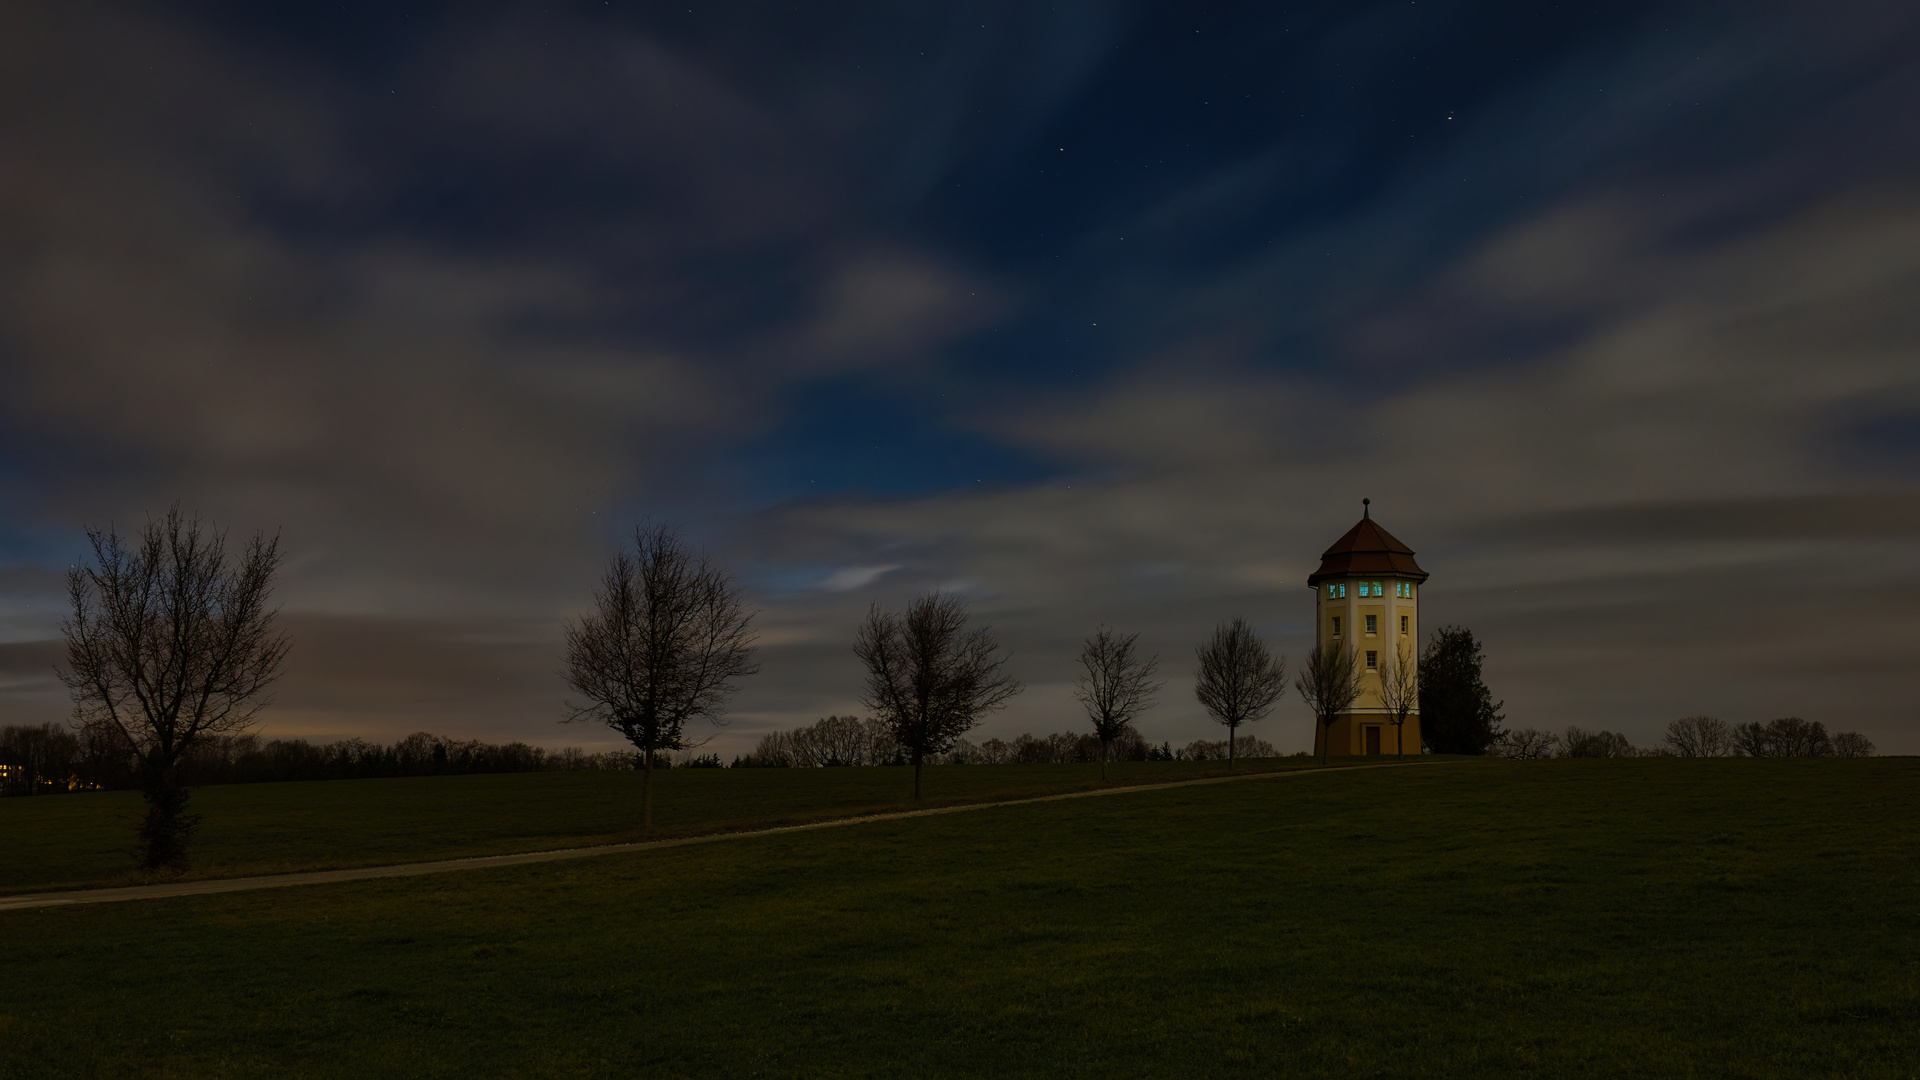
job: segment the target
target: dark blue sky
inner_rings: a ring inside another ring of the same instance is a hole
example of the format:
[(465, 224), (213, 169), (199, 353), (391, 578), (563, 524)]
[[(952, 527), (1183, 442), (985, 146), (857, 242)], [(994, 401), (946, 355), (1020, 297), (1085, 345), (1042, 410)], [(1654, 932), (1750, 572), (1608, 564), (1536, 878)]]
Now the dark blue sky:
[[(1403, 3), (1373, 4), (380, 4), (16, 5), (0, 16), (0, 374), (0, 710), (31, 720), (61, 711), (47, 667), (60, 615), (57, 577), (89, 523), (132, 522), (177, 500), (237, 529), (281, 529), (291, 555), (284, 597), (302, 643), (269, 727), (317, 734), (432, 729), (554, 741), (556, 625), (583, 602), (595, 566), (641, 514), (672, 519), (735, 562), (766, 608), (768, 662), (728, 738), (850, 707), (857, 686), (844, 640), (860, 609), (937, 586), (959, 589), (1006, 635), (1033, 690), (1001, 723), (1034, 730), (1071, 727), (1066, 660), (1092, 623), (1121, 620), (1177, 658), (1217, 619), (1244, 613), (1297, 653), (1313, 557), (1353, 519), (1363, 493), (1434, 574), (1434, 617), (1474, 625), (1519, 722), (1613, 726), (1641, 739), (1683, 712), (1752, 719), (1795, 710), (1920, 750), (1897, 674), (1920, 656), (1920, 620), (1900, 613), (1860, 633), (1820, 599), (1872, 579), (1901, 613), (1920, 583), (1907, 567), (1920, 552), (1920, 330), (1909, 310), (1920, 272), (1920, 20), (1903, 5)], [(1198, 710), (1174, 693), (1155, 722), (1175, 740), (1205, 733)]]

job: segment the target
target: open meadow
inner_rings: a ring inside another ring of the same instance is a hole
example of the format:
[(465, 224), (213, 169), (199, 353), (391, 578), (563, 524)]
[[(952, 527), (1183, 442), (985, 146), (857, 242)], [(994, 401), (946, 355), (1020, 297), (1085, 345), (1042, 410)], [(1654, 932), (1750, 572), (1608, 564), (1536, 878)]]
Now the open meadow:
[[(903, 820), (560, 863), (270, 891), (0, 913), (0, 1076), (1569, 1076), (1914, 1077), (1920, 1065), (1920, 759), (1636, 759), (1442, 763), (1162, 790)], [(313, 807), (364, 797), (385, 858), (465, 853), (535, 837), (629, 837), (594, 815), (625, 804), (584, 777), (541, 775), (215, 788), (199, 793), (210, 853), (221, 849), (219, 814), (293, 797)], [(659, 807), (671, 827), (780, 817), (776, 795), (810, 790), (811, 812), (879, 805), (874, 783), (906, 779), (897, 769), (671, 773)], [(19, 803), (81, 805), (65, 797), (0, 805), (10, 887), (97, 879), (101, 863), (17, 849)], [(930, 769), (930, 791), (1031, 792), (1057, 766)], [(340, 843), (288, 838), (233, 856), (233, 866), (349, 858)], [(465, 784), (464, 814), (422, 810), (393, 821), (403, 788), (445, 793)]]
[[(640, 829), (641, 775), (623, 771), (548, 772), (209, 786), (195, 790), (188, 809), (204, 816), (190, 872), (167, 880), (319, 870), (578, 847), (723, 831), (739, 831), (914, 808), (910, 768), (840, 768), (836, 769), (672, 770), (656, 772), (655, 830)], [(143, 804), (137, 791), (0, 799), (0, 894), (137, 883), (148, 879), (134, 870), (133, 836)], [(1086, 791), (1102, 787), (1097, 764), (930, 768), (923, 808)], [(1225, 762), (1111, 762), (1110, 783), (1124, 785), (1227, 775)], [(1242, 772), (1314, 768), (1310, 759), (1280, 757), (1239, 763)]]

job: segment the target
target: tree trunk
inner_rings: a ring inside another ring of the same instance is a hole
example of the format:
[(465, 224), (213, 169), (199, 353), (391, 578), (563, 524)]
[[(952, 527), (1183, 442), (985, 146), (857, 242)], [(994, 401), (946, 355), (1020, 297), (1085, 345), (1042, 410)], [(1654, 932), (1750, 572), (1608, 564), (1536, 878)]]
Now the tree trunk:
[(914, 793), (913, 798), (916, 803), (921, 800), (921, 773), (923, 760), (922, 751), (916, 747), (913, 752), (914, 784)]
[(1402, 722), (1396, 725), (1397, 733), (1397, 758), (1404, 760), (1404, 720)]
[(142, 846), (141, 864), (144, 869), (185, 869), (187, 865), (186, 843), (197, 821), (196, 817), (186, 813), (188, 794), (180, 784), (176, 767), (167, 763), (143, 766), (141, 773), (142, 794), (147, 804), (147, 812), (138, 834)]
[(1235, 759), (1236, 751), (1235, 740), (1236, 725), (1229, 724), (1229, 772), (1234, 771)]
[(1102, 772), (1101, 780), (1104, 784), (1108, 778), (1107, 763), (1109, 755), (1109, 742), (1103, 739), (1101, 743), (1102, 755), (1101, 760)]
[(1320, 727), (1321, 733), (1322, 752), (1321, 759), (1323, 766), (1329, 764), (1330, 746), (1330, 724), (1322, 722)]
[(649, 832), (652, 828), (651, 815), (652, 806), (651, 802), (653, 770), (653, 749), (649, 747), (643, 751), (645, 757), (644, 764), (643, 797), (643, 828)]

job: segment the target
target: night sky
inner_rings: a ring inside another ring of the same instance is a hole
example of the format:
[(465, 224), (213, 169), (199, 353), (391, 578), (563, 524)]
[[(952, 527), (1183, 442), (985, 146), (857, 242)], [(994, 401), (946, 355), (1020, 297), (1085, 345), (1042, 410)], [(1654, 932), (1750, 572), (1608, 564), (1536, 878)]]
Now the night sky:
[[(979, 737), (1083, 726), (1068, 690), (1079, 641), (1102, 621), (1141, 633), (1172, 681), (1141, 729), (1154, 742), (1220, 737), (1191, 696), (1193, 646), (1217, 621), (1243, 614), (1295, 661), (1312, 643), (1308, 574), (1362, 508), (1420, 554), (1425, 628), (1464, 623), (1487, 645), (1487, 680), (1513, 726), (1610, 728), (1648, 744), (1671, 718), (1705, 712), (1735, 723), (1795, 714), (1866, 734), (1885, 752), (1920, 753), (1920, 7), (1901, 3), (912, 4), (18, 3), (0, 14), (0, 724), (61, 720), (62, 575), (93, 524), (134, 528), (175, 501), (240, 534), (279, 531), (288, 561), (279, 594), (295, 645), (264, 734), (393, 739), (411, 732), (605, 746), (611, 733), (562, 725), (560, 625), (585, 605), (601, 564), (643, 515), (674, 524), (732, 566), (761, 611), (763, 672), (748, 682), (715, 749), (731, 757), (767, 729), (860, 710), (851, 631), (868, 604), (954, 589), (1001, 635), (1028, 690)], [(1310, 746), (1312, 719), (1295, 700), (1250, 730), (1287, 751)]]

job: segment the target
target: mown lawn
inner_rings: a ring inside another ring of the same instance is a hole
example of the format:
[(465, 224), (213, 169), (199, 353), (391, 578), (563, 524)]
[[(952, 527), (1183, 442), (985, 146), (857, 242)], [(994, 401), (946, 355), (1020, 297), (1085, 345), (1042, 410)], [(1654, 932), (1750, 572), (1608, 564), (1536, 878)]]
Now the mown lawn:
[(0, 914), (0, 1076), (957, 1076), (1912, 1077), (1920, 1067), (1920, 760), (1637, 760), (1454, 764), (1273, 779), (988, 810), (604, 858), (418, 878)]
[[(647, 838), (639, 829), (642, 776), (628, 772), (577, 772), (234, 785), (196, 789), (189, 805), (204, 821), (193, 845), (191, 877), (218, 877), (385, 864), (622, 842)], [(904, 768), (844, 768), (840, 769), (678, 770), (655, 773), (655, 836), (734, 830), (910, 808), (912, 771)], [(0, 799), (0, 894), (140, 882), (131, 849), (143, 802), (131, 791)], [(1085, 790), (1100, 786), (1097, 764), (927, 768), (924, 805), (933, 806)], [(1111, 763), (1110, 778), (1114, 783), (1148, 783), (1226, 773), (1224, 762)], [(1312, 767), (1308, 758), (1243, 761), (1242, 771)]]

